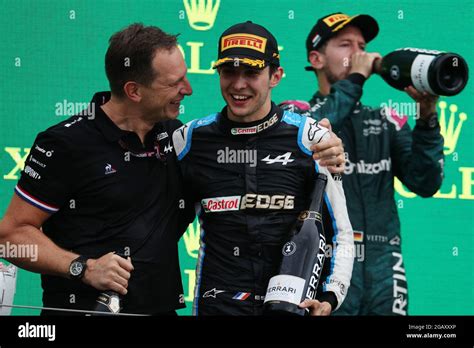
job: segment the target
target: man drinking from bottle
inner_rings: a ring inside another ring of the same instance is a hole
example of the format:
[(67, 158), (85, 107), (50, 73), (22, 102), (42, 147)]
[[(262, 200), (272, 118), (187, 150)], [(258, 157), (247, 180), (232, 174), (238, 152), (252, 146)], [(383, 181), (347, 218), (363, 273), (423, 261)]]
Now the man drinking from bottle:
[(307, 56), (310, 66), (305, 69), (315, 72), (319, 88), (306, 107), (303, 103), (283, 103), (291, 110), (300, 112), (316, 119), (328, 117), (335, 132), (342, 138), (346, 152), (346, 164), (344, 180), (344, 190), (347, 196), (349, 215), (354, 231), (354, 242), (365, 245), (365, 261), (355, 261), (350, 290), (346, 300), (338, 313), (348, 315), (406, 315), (408, 306), (407, 287), (404, 266), (401, 251), (400, 225), (394, 198), (394, 178), (398, 177), (411, 191), (423, 197), (431, 197), (441, 187), (443, 168), (443, 142), (435, 108), (438, 97), (419, 92), (411, 86), (404, 90), (420, 105), (414, 130), (410, 129), (407, 116), (398, 115), (394, 110), (387, 108), (373, 108), (360, 104), (364, 82), (373, 74), (373, 61), (381, 57), (378, 53), (366, 53), (366, 44), (376, 37), (379, 30), (376, 20), (368, 15), (349, 16), (341, 13), (336, 13), (320, 18), (311, 30), (306, 40)]

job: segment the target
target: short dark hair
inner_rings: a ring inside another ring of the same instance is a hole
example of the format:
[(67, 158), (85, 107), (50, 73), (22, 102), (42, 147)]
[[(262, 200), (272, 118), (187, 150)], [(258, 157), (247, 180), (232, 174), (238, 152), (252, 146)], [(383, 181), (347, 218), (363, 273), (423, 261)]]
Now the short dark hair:
[[(274, 64), (268, 64), (269, 70), (268, 70), (270, 78), (278, 69), (279, 67), (279, 65)], [(237, 66), (232, 64), (234, 63), (230, 62), (229, 63), (225, 63), (220, 65), (217, 67), (217, 71), (220, 73), (220, 68), (224, 66), (235, 66), (233, 67)], [(241, 65), (245, 66), (247, 65), (243, 64)], [(256, 69), (258, 70), (260, 70), (261, 69)], [(255, 69), (257, 68), (253, 68)]]
[[(329, 40), (327, 40), (316, 49), (314, 50), (317, 51), (320, 53), (322, 53), (324, 54), (328, 44)], [(313, 70), (316, 76), (318, 75), (317, 70), (313, 68)], [(309, 57), (309, 52), (308, 54), (308, 59)]]
[(269, 73), (270, 77), (276, 72), (279, 66), (272, 64), (270, 64), (269, 67)]
[(134, 23), (111, 36), (109, 40), (109, 46), (105, 56), (105, 68), (111, 91), (115, 95), (122, 98), (124, 94), (123, 88), (126, 82), (131, 81), (135, 81), (144, 85), (149, 85), (154, 80), (156, 73), (153, 69), (152, 62), (157, 49), (171, 50), (172, 48), (177, 46), (177, 35), (170, 35), (166, 33), (159, 28), (154, 26), (145, 26), (140, 23)]

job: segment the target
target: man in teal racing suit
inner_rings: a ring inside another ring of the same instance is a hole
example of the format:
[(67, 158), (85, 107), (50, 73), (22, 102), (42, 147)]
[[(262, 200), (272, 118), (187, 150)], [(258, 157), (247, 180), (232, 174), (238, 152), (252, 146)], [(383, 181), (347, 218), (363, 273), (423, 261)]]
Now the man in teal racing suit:
[(409, 128), (407, 116), (400, 116), (395, 110), (387, 108), (371, 108), (360, 103), (364, 81), (372, 74), (373, 61), (381, 57), (378, 53), (365, 53), (365, 45), (378, 34), (378, 25), (373, 17), (366, 15), (349, 16), (337, 12), (319, 19), (305, 41), (310, 65), (306, 70), (315, 71), (319, 88), (309, 103), (294, 101), (283, 102), (287, 109), (304, 113), (316, 119), (324, 117), (329, 119), (335, 132), (343, 141), (346, 154), (346, 165), (343, 183), (350, 218), (354, 231), (354, 239), (358, 252), (366, 252), (355, 259), (351, 283), (345, 302), (335, 314), (348, 315), (406, 315), (408, 307), (407, 284), (401, 250), (400, 224), (394, 197), (394, 176), (413, 192), (423, 197), (430, 197), (440, 188), (443, 175), (443, 142), (435, 108), (437, 97), (417, 92), (411, 85), (406, 91), (419, 104), (419, 114), (415, 115), (417, 120), (413, 131)]

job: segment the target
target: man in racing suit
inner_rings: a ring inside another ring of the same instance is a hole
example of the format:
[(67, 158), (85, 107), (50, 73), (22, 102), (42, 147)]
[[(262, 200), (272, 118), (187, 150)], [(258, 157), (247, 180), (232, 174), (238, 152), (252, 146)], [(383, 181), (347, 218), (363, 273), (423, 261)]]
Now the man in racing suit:
[[(188, 123), (174, 132), (173, 141), (185, 182), (193, 201), (199, 203), (202, 235), (195, 292), (194, 313), (198, 315), (262, 315), (263, 303), (269, 279), (277, 273), (282, 256), (282, 248), (299, 213), (308, 207), (315, 178), (318, 172), (328, 175), (324, 209), (326, 241), (332, 245), (333, 258), (325, 264), (318, 299), (300, 304), (306, 308), (311, 307), (312, 315), (328, 315), (342, 304), (349, 284), (353, 260), (352, 256), (338, 254), (337, 248), (353, 248), (353, 237), (339, 174), (332, 177), (328, 170), (313, 159), (311, 146), (316, 132), (321, 129), (313, 119), (283, 110), (271, 102), (270, 90), (280, 82), (283, 71), (279, 66), (279, 58), (276, 40), (265, 28), (250, 22), (234, 25), (222, 34), (219, 47), (226, 47), (228, 37), (238, 36), (240, 40), (233, 49), (219, 51), (219, 60), (215, 63), (219, 70), (222, 94), (228, 105), (220, 112)], [(248, 37), (267, 40), (265, 53), (258, 51), (244, 39)]]
[[(306, 41), (308, 56), (311, 66), (306, 70), (316, 71), (320, 90), (310, 99), (309, 111), (302, 102), (284, 102), (285, 109), (301, 112), (316, 119), (328, 117), (334, 130), (342, 138), (346, 154), (346, 165), (343, 183), (351, 223), (354, 229), (354, 239), (357, 250), (365, 251), (365, 261), (362, 256), (355, 260), (350, 289), (345, 302), (337, 314), (348, 315), (406, 315), (408, 307), (407, 284), (401, 250), (400, 224), (394, 197), (394, 180), (395, 176), (413, 192), (423, 197), (430, 197), (440, 188), (443, 174), (443, 143), (435, 107), (437, 98), (417, 92), (412, 86), (406, 89), (407, 93), (420, 104), (420, 113), (413, 131), (409, 127), (406, 116), (400, 116), (393, 110), (386, 108), (372, 108), (361, 104), (362, 88), (365, 80), (371, 75), (373, 60), (379, 58), (380, 54), (364, 52), (365, 44), (378, 34), (378, 25), (374, 18), (366, 15), (349, 16), (339, 13), (322, 17), (312, 29)], [(343, 66), (344, 58), (352, 63), (348, 67)]]

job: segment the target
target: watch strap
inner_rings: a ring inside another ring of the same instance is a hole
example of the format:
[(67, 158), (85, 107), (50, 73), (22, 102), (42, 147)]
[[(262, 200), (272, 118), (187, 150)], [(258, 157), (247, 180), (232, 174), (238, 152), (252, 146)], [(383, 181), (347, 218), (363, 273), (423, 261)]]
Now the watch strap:
[(435, 112), (431, 114), (426, 118), (421, 118), (421, 117), (416, 120), (416, 126), (417, 126), (423, 129), (434, 129), (438, 127), (439, 125), (438, 118), (438, 114)]

